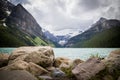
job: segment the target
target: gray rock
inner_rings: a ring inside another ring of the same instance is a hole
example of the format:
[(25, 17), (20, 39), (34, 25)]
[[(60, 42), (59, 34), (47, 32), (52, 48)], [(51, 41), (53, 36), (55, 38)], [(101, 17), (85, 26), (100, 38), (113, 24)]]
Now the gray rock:
[(85, 62), (78, 64), (72, 71), (72, 72), (76, 77), (78, 80), (88, 80), (92, 77), (94, 76), (99, 72), (104, 69), (105, 69), (105, 66), (103, 62), (97, 58), (91, 58), (89, 59)]
[(28, 72), (23, 70), (15, 70), (11, 71), (0, 71), (0, 80), (37, 80), (37, 78), (36, 78)]
[[(68, 58), (62, 57), (57, 57), (55, 60), (54, 65), (55, 67), (59, 67), (60, 69), (60, 66), (65, 67), (63, 66), (67, 67), (70, 67), (72, 63), (72, 60)], [(65, 64), (66, 65), (61, 65), (61, 64)]]
[(73, 59), (72, 68), (74, 68), (79, 64), (85, 62), (83, 60), (79, 59), (75, 59), (74, 61)]
[(29, 65), (27, 62), (20, 60), (18, 61), (16, 61), (16, 62), (4, 67), (0, 68), (0, 72), (2, 70), (27, 70)]
[(52, 77), (57, 78), (61, 77), (65, 77), (66, 76), (64, 72), (57, 68), (53, 70), (52, 73)]
[(37, 77), (43, 80), (53, 80), (53, 78), (49, 76), (39, 76)]
[(44, 47), (39, 47), (41, 46), (37, 47), (22, 47), (18, 48), (12, 52), (12, 53), (9, 58), (10, 62), (9, 60), (9, 64), (13, 63), (18, 60), (22, 60), (28, 62), (32, 62), (39, 65), (43, 67), (48, 67), (53, 65), (54, 59), (54, 54), (52, 48), (48, 46)]
[(20, 61), (16, 61), (16, 62), (4, 67), (0, 68), (0, 72), (2, 70), (11, 70), (9, 71), (16, 70), (25, 70), (29, 72), (34, 75), (48, 74), (50, 73), (47, 71), (47, 70), (40, 66), (35, 64), (36, 63), (29, 62), (31, 63), (24, 62), (26, 61), (18, 60)]

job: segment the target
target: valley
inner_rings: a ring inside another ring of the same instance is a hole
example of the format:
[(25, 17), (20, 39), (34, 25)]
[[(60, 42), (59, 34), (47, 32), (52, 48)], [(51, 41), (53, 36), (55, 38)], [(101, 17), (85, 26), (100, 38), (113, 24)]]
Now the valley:
[(8, 1), (1, 0), (0, 3), (1, 4), (0, 9), (0, 38), (1, 36), (0, 43), (0, 47), (10, 47), (29, 46), (44, 46), (61, 47), (65, 47), (70, 48), (70, 47), (74, 48), (89, 47), (116, 47), (114, 48), (120, 47), (119, 37), (120, 35), (120, 20), (114, 19), (107, 19), (102, 17), (97, 21), (91, 25), (89, 26), (91, 27), (84, 31), (77, 30), (79, 31), (74, 32), (70, 32), (66, 34), (65, 34), (61, 31), (62, 34), (55, 34), (51, 32), (48, 30), (43, 29), (37, 22), (33, 16), (20, 4), (15, 5), (11, 3)]

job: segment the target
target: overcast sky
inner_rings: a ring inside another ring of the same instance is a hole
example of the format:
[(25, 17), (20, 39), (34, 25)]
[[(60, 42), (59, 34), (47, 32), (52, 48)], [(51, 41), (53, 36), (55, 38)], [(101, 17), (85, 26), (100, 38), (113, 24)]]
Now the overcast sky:
[(120, 0), (9, 0), (13, 3), (16, 4), (20, 3), (30, 12), (40, 25), (43, 28), (48, 30), (53, 33), (58, 34), (65, 34), (70, 32), (79, 31), (77, 30), (83, 31), (89, 28), (91, 24), (92, 24), (96, 21), (99, 20), (100, 17), (104, 17), (110, 19), (110, 18), (115, 19), (119, 19), (120, 21)]

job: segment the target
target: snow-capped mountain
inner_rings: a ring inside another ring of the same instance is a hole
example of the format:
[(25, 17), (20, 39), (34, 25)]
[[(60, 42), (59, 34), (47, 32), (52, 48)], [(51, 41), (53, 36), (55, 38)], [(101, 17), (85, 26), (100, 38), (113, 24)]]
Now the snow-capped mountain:
[(62, 35), (58, 34), (56, 35), (52, 33), (51, 33), (47, 30), (43, 29), (42, 32), (43, 30), (44, 34), (46, 37), (48, 39), (61, 45), (61, 46), (65, 46), (63, 45), (66, 44), (68, 40), (72, 37), (73, 37), (82, 33), (82, 31), (71, 32), (67, 34)]

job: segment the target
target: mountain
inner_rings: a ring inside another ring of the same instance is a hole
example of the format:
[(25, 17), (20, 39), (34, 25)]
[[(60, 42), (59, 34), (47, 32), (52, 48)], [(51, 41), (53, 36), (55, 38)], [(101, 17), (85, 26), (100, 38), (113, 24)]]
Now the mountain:
[(90, 39), (83, 42), (84, 43), (79, 42), (71, 47), (83, 47), (92, 48), (90, 47), (94, 48), (98, 47), (96, 48), (102, 48), (100, 47), (104, 48), (108, 48), (107, 47), (111, 48), (115, 47), (113, 48), (119, 48), (120, 46), (120, 36), (119, 38), (120, 34), (120, 27), (114, 27), (116, 28), (111, 28), (102, 32), (95, 35), (91, 38)]
[(0, 0), (0, 20), (5, 19), (10, 13), (15, 5), (14, 5), (6, 0)]
[[(113, 39), (115, 38), (117, 42), (117, 39), (119, 39), (119, 35), (120, 36), (118, 32), (118, 31), (120, 27), (120, 21), (115, 19), (110, 19), (108, 20), (104, 18), (101, 18), (94, 24), (90, 26), (92, 27), (81, 34), (71, 38), (72, 39), (69, 39), (65, 46), (67, 47), (116, 47), (118, 46), (112, 46), (111, 42), (112, 43), (115, 43), (110, 40), (111, 39), (110, 36), (112, 37), (113, 36)], [(108, 32), (112, 33), (113, 35), (106, 36), (108, 34)], [(107, 46), (107, 45), (106, 41), (107, 41), (109, 40), (109, 45)], [(100, 42), (101, 44), (102, 45), (97, 46), (97, 44), (100, 44)], [(116, 36), (118, 37), (114, 37), (114, 35), (118, 35)], [(103, 41), (102, 43), (100, 41), (100, 40)], [(108, 38), (108, 39), (104, 38), (106, 37)], [(116, 29), (117, 27), (118, 29), (118, 30)], [(94, 46), (92, 45), (93, 43), (94, 45)], [(86, 44), (89, 43), (88, 45)], [(117, 43), (119, 43), (118, 41)], [(104, 46), (105, 44), (106, 46)], [(94, 38), (95, 37), (97, 38)], [(103, 39), (104, 39), (106, 40), (104, 40)], [(110, 45), (111, 43), (111, 46)]]
[(49, 32), (49, 31), (44, 29), (43, 32), (47, 39), (48, 39), (54, 42), (58, 42), (58, 41), (57, 37), (53, 34)]
[(46, 45), (50, 45), (54, 46), (53, 43), (52, 43), (48, 40), (47, 39), (43, 33), (42, 30), (41, 26), (39, 26), (39, 25), (32, 15), (20, 4), (16, 5), (16, 6), (6, 0), (1, 0), (0, 3), (1, 4), (3, 4), (0, 7), (1, 12), (0, 13), (0, 34), (1, 32), (0, 36), (1, 40), (0, 41), (1, 47), (14, 47), (27, 45), (32, 46), (37, 45), (41, 45), (45, 46)]
[(39, 36), (39, 37), (44, 35), (43, 34), (41, 27), (39, 25), (30, 13), (20, 4), (18, 4), (18, 5), (14, 7), (10, 15), (7, 17), (6, 21), (6, 25), (11, 26), (13, 29), (13, 27), (17, 28), (22, 31), (22, 32), (30, 35)]
[(65, 34), (59, 35), (60, 34), (55, 35), (47, 30), (43, 29), (44, 34), (47, 38), (48, 39), (54, 43), (57, 47), (63, 47), (66, 42), (67, 44), (67, 42), (70, 38), (79, 34), (82, 33), (81, 31), (71, 32), (67, 34), (63, 35)]

